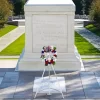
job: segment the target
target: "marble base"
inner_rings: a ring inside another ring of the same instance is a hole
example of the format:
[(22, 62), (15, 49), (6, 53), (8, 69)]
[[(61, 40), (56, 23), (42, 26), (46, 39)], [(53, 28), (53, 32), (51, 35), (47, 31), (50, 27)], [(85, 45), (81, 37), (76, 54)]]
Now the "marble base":
[[(56, 77), (50, 77), (50, 79), (49, 81), (49, 77), (44, 77), (44, 79), (43, 79), (40, 77), (35, 77), (33, 88), (33, 92), (36, 92), (38, 87), (39, 89), (39, 93), (49, 93), (49, 84), (48, 83), (50, 82), (50, 88), (53, 88), (51, 89), (50, 89), (50, 93), (61, 93), (59, 92), (61, 88), (62, 92), (66, 92), (65, 84), (65, 80), (64, 77), (57, 77), (58, 81), (57, 82)], [(57, 89), (59, 91), (56, 91)], [(60, 83), (60, 87), (59, 85)], [(56, 90), (54, 90), (55, 88)], [(59, 83), (58, 84), (58, 82), (59, 82)]]
[[(74, 71), (81, 70), (81, 67), (84, 68), (83, 65), (81, 58), (78, 52), (77, 53), (77, 49), (75, 49), (75, 53), (71, 54), (67, 53), (59, 53), (58, 55), (58, 59), (56, 65), (54, 66), (56, 71)], [(40, 57), (40, 53), (29, 53), (31, 54), (27, 53), (23, 53), (25, 52), (23, 51), (22, 55), (21, 55), (16, 68), (17, 71), (43, 71), (44, 67), (44, 63), (41, 61)]]

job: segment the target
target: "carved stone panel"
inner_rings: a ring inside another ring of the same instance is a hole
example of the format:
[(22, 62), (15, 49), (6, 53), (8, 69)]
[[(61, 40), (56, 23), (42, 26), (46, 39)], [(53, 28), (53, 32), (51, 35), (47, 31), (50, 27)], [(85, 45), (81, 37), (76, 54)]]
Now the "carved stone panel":
[(53, 45), (57, 47), (57, 51), (60, 52), (67, 52), (67, 36), (68, 38), (67, 34), (68, 36), (67, 31), (67, 15), (33, 15), (32, 20), (32, 28), (33, 32), (32, 30), (33, 34), (32, 33), (33, 37), (33, 52), (40, 52), (42, 47), (44, 46)]

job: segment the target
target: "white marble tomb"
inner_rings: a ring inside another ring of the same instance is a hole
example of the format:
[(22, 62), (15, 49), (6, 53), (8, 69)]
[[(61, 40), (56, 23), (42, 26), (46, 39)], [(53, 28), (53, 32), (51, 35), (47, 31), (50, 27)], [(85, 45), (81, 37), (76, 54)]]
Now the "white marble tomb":
[(44, 67), (44, 65), (41, 61), (40, 57), (42, 48), (44, 46), (53, 45), (57, 47), (58, 56), (57, 65), (56, 63), (55, 68), (56, 70), (65, 71), (80, 70), (81, 68), (81, 64), (80, 59), (81, 61), (79, 54), (74, 52), (76, 51), (74, 45), (74, 23), (75, 7), (74, 2), (73, 4), (72, 0), (30, 0), (25, 4), (24, 8), (25, 12), (25, 28), (26, 32), (25, 37), (25, 49), (22, 54), (19, 60), (18, 65), (18, 70), (21, 71), (42, 71)]

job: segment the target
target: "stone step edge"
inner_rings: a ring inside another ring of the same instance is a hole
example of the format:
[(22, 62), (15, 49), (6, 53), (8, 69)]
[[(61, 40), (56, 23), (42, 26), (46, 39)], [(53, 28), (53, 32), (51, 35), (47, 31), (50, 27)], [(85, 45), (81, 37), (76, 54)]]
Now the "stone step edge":
[[(81, 58), (100, 58), (100, 56), (98, 55), (81, 55)], [(8, 58), (11, 58), (14, 59), (12, 58), (19, 59), (20, 56), (0, 56), (0, 59), (6, 58), (10, 59)]]

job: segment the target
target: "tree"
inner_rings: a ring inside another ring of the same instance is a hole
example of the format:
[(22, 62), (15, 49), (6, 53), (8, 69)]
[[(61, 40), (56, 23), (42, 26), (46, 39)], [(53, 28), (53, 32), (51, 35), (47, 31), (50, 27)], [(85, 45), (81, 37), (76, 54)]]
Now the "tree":
[(8, 18), (11, 14), (12, 6), (9, 2), (8, 0), (0, 0), (0, 28), (4, 26), (4, 24), (8, 19)]
[(82, 8), (82, 13), (84, 16), (85, 12), (86, 2), (85, 0), (81, 0)]
[(24, 8), (25, 0), (19, 0), (15, 2), (14, 2), (13, 6), (14, 4), (14, 15), (21, 15), (22, 14), (23, 16), (24, 12)]
[(92, 3), (90, 10), (90, 13), (89, 13), (91, 20), (94, 20), (95, 21), (97, 26), (100, 28), (100, 0), (94, 0)]
[(93, 1), (94, 0), (85, 0), (85, 5), (86, 3), (85, 10), (85, 14), (88, 15), (89, 15), (89, 10)]
[(76, 8), (76, 14), (84, 14), (88, 15), (89, 13), (90, 6), (93, 0), (73, 0), (74, 4), (75, 2)]
[(82, 7), (81, 0), (73, 0), (74, 4), (75, 2), (76, 8), (76, 12), (74, 13), (78, 14), (82, 14)]

